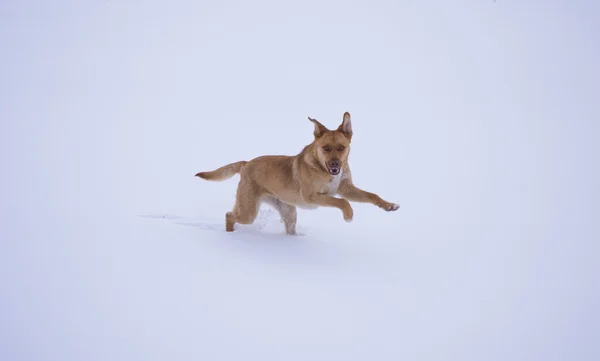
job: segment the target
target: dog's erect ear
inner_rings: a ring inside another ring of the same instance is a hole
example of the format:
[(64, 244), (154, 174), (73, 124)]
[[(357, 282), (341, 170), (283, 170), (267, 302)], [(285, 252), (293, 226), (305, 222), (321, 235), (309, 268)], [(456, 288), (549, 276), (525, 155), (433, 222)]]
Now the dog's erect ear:
[(329, 131), (329, 129), (327, 128), (318, 121), (317, 120), (310, 117), (308, 117), (309, 120), (314, 123), (315, 128), (314, 131), (314, 136), (317, 138), (321, 137), (325, 132)]
[(339, 131), (343, 133), (348, 139), (351, 139), (353, 134), (352, 129), (351, 116), (349, 112), (345, 112), (343, 117), (343, 121), (341, 125), (338, 127), (337, 131)]

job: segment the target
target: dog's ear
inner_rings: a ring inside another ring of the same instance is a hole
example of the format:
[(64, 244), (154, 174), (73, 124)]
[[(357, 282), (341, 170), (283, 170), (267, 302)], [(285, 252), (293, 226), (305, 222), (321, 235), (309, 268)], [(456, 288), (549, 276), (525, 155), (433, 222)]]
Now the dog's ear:
[(352, 133), (353, 135), (352, 129), (351, 116), (349, 112), (345, 112), (343, 116), (343, 120), (342, 124), (338, 127), (337, 131), (341, 132), (350, 140), (352, 137)]
[(317, 120), (310, 117), (307, 118), (313, 123), (315, 127), (314, 130), (314, 134), (315, 138), (320, 138), (324, 133), (329, 131), (329, 129), (327, 128), (318, 121)]

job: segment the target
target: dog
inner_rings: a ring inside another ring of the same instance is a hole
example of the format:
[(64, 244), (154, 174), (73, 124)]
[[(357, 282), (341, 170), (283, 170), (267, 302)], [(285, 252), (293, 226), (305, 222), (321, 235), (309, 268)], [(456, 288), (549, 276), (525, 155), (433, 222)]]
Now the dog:
[[(352, 181), (352, 176), (348, 160), (353, 133), (350, 113), (345, 111), (342, 122), (336, 130), (330, 130), (314, 118), (307, 117), (314, 125), (314, 140), (295, 156), (271, 155), (261, 156), (248, 161), (238, 161), (208, 172), (199, 172), (195, 176), (211, 181), (222, 181), (230, 178), (239, 172), (240, 178), (237, 190), (235, 204), (232, 211), (225, 214), (225, 227), (227, 232), (234, 232), (234, 224), (252, 224), (257, 216), (260, 205), (264, 202), (274, 207), (279, 213), (288, 235), (296, 235), (297, 208), (314, 209), (318, 207), (334, 207), (341, 210), (345, 221), (351, 222), (353, 218), (353, 209), (348, 201), (370, 203), (379, 207), (386, 211), (395, 211), (399, 209), (399, 205), (384, 200), (378, 195), (357, 188)], [(334, 197), (337, 193), (341, 198)]]

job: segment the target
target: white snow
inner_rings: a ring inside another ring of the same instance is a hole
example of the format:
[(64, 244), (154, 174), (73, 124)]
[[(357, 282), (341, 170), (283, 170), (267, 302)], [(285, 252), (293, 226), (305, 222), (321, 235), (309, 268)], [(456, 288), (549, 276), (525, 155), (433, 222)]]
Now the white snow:
[[(599, 170), (600, 5), (594, 2), (465, 1), (299, 2), (251, 1), (3, 1), (0, 10), (0, 360), (343, 360), (588, 361), (600, 359)], [(225, 213), (231, 209), (238, 177), (218, 184), (201, 180), (193, 174), (265, 154), (295, 154), (312, 139), (313, 125), (305, 118), (312, 115), (331, 128), (340, 125), (344, 111), (352, 113), (354, 133), (350, 158), (355, 184), (401, 206), (396, 213), (354, 202), (354, 222), (346, 223), (338, 209), (299, 210), (298, 237), (287, 237), (275, 211), (265, 205), (255, 224), (230, 234), (224, 232)]]

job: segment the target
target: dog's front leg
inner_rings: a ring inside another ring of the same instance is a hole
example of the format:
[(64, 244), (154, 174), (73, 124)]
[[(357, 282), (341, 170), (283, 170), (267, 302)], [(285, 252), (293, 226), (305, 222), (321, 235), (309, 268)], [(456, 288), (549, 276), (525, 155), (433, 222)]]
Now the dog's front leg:
[(337, 192), (345, 199), (355, 202), (370, 203), (379, 207), (387, 211), (396, 211), (399, 207), (399, 205), (385, 201), (381, 197), (374, 193), (368, 192), (358, 188), (351, 183), (346, 181), (341, 184)]
[(315, 193), (311, 193), (310, 195), (303, 197), (309, 204), (321, 206), (335, 207), (341, 210), (343, 213), (344, 221), (351, 222), (353, 218), (353, 210), (349, 202), (345, 199), (338, 198), (334, 197), (324, 194)]

